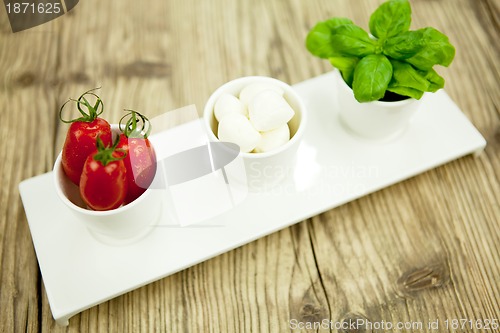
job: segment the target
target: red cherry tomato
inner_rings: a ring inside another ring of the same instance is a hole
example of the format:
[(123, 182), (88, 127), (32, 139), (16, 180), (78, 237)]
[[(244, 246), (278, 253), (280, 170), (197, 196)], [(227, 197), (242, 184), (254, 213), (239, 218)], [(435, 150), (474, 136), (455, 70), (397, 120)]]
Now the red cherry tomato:
[[(98, 117), (102, 110), (102, 102), (99, 97), (90, 91), (88, 91), (80, 96), (78, 100), (71, 99), (62, 106), (60, 112), (61, 120), (66, 123), (72, 123), (67, 133), (62, 152), (62, 166), (64, 171), (70, 180), (78, 186), (84, 164), (88, 156), (96, 150), (96, 140), (98, 136), (103, 142), (107, 146), (111, 145), (112, 137), (110, 124), (105, 120)], [(77, 103), (77, 107), (83, 117), (67, 121), (62, 119), (61, 114), (64, 107), (69, 101), (73, 101)], [(96, 104), (92, 105), (87, 101), (86, 95), (90, 95), (97, 98)], [(88, 109), (87, 113), (83, 112), (82, 105)]]
[(112, 138), (110, 124), (105, 120), (101, 118), (98, 118), (91, 122), (80, 122), (80, 121), (72, 123), (68, 131), (62, 152), (62, 167), (69, 179), (74, 183), (78, 185), (79, 183), (84, 164), (88, 156), (92, 153), (96, 151), (96, 141), (97, 137), (101, 138), (105, 145), (111, 145)]
[[(148, 119), (144, 116), (134, 111), (130, 111), (130, 113), (122, 118), (123, 119), (130, 115), (129, 119), (124, 127), (120, 126), (123, 132), (120, 136), (117, 148), (121, 149), (127, 153), (124, 161), (127, 172), (128, 190), (125, 203), (130, 203), (142, 195), (151, 184), (156, 173), (157, 167), (156, 155), (153, 147), (147, 137), (151, 129)], [(144, 132), (146, 126), (148, 130)]]
[(100, 144), (98, 144), (98, 150), (87, 157), (81, 176), (80, 183), (80, 194), (85, 203), (93, 210), (102, 211), (115, 209), (121, 206), (124, 202), (127, 192), (127, 184), (126, 169), (123, 160), (124, 155), (114, 150), (113, 147), (103, 149), (99, 148)]
[(127, 171), (126, 175), (128, 184), (128, 190), (125, 203), (130, 203), (142, 195), (151, 184), (156, 173), (157, 166), (156, 159), (156, 155), (153, 147), (148, 139), (140, 138), (128, 138), (122, 133), (117, 148), (122, 149), (128, 153), (124, 159), (125, 167)]

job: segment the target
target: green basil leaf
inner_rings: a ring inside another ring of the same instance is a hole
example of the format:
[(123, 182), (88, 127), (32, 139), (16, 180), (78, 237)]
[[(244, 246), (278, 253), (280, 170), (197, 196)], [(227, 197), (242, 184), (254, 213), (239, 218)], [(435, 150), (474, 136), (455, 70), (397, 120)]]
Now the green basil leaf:
[(390, 38), (385, 41), (383, 45), (383, 53), (389, 57), (399, 60), (403, 60), (411, 57), (418, 53), (422, 49), (424, 45), (423, 40), (423, 31), (407, 31)]
[(337, 51), (339, 55), (350, 57), (352, 56), (357, 57), (362, 57), (374, 53), (376, 48), (377, 42), (370, 38), (367, 32), (357, 25), (351, 24), (339, 26), (333, 30), (333, 34), (331, 38), (333, 44), (333, 48)]
[(387, 89), (387, 90), (400, 95), (414, 98), (418, 100), (419, 99), (423, 96), (424, 92), (419, 90), (407, 87), (395, 86), (391, 87), (390, 85)]
[(333, 17), (323, 22), (329, 27), (330, 31), (331, 31), (339, 26), (344, 25), (354, 24), (352, 20), (348, 18), (340, 17)]
[(418, 53), (406, 60), (407, 62), (420, 69), (426, 71), (430, 70), (435, 65), (449, 66), (454, 58), (455, 52), (455, 48), (449, 41), (448, 37), (437, 30), (429, 27), (427, 28), (417, 30), (423, 33), (422, 39), (423, 47)]
[(393, 69), (393, 75), (389, 87), (404, 87), (411, 88), (422, 91), (427, 91), (430, 85), (429, 81), (418, 71), (411, 65), (405, 62), (398, 61), (393, 59), (391, 62)]
[(347, 18), (331, 18), (329, 20), (317, 23), (309, 32), (306, 38), (306, 47), (312, 54), (321, 58), (326, 58), (334, 56), (337, 54), (334, 48), (331, 39), (333, 33), (332, 31), (339, 26), (347, 24), (354, 24), (351, 20)]
[(354, 78), (352, 86), (356, 100), (360, 102), (367, 102), (381, 99), (384, 95), (392, 76), (392, 67), (391, 63), (386, 56), (379, 54), (373, 54), (365, 57), (360, 60), (357, 65), (354, 72)]
[(384, 3), (380, 6), (375, 11), (370, 17), (369, 26), (371, 34), (378, 38), (383, 39), (394, 36), (409, 29), (411, 22), (411, 7), (408, 0), (391, 0)]
[(425, 72), (426, 71), (419, 71), (420, 74), (429, 82), (429, 86), (427, 91), (431, 92), (435, 92), (439, 90), (440, 89), (444, 88), (445, 81), (443, 77), (442, 77), (433, 69), (430, 70)]
[(359, 61), (359, 58), (353, 57), (330, 57), (329, 59), (330, 63), (340, 71), (345, 82), (352, 88), (352, 84), (354, 76), (354, 71), (356, 66)]

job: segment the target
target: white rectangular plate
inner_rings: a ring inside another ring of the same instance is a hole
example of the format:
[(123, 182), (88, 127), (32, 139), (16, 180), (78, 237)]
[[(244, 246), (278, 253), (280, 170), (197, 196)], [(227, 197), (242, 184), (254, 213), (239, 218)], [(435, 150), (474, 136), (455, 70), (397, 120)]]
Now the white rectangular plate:
[[(20, 184), (20, 191), (53, 316), (59, 324), (67, 325), (70, 317), (92, 306), (169, 275), (315, 215), (465, 155), (480, 152), (487, 143), (443, 90), (433, 94), (425, 101), (408, 128), (400, 137), (386, 142), (361, 139), (347, 132), (339, 123), (337, 117), (334, 75), (329, 73), (293, 86), (304, 100), (309, 111), (309, 120), (304, 138), (297, 153), (297, 163), (285, 181), (272, 190), (261, 193), (249, 193), (244, 201), (232, 209), (199, 226), (156, 226), (147, 237), (136, 243), (124, 246), (109, 246), (94, 239), (84, 226), (76, 221), (67, 207), (60, 201), (55, 192), (51, 172), (26, 180)], [(184, 126), (186, 132), (199, 124)], [(167, 213), (168, 207), (164, 207), (164, 220), (168, 219)]]

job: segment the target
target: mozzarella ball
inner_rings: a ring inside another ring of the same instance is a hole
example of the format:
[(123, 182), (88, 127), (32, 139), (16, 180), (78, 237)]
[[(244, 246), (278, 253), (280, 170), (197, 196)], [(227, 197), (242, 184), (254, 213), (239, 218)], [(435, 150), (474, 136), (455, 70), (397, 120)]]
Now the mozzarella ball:
[(248, 106), (249, 118), (256, 130), (261, 131), (270, 131), (276, 129), (281, 126), (288, 123), (293, 117), (295, 113), (294, 111), (284, 98), (284, 97), (274, 91), (266, 90), (254, 97)]
[(284, 90), (281, 88), (273, 84), (267, 83), (252, 83), (254, 84), (250, 84), (241, 90), (239, 97), (241, 102), (245, 105), (247, 106), (255, 96), (262, 92), (266, 90), (269, 90), (274, 91), (282, 96), (284, 94)]
[(251, 152), (257, 145), (260, 141), (262, 135), (253, 127), (248, 118), (240, 114), (231, 114), (222, 118), (218, 127), (218, 139), (224, 142), (230, 142), (238, 145), (241, 152)]
[(229, 114), (241, 114), (247, 117), (247, 111), (245, 105), (235, 96), (227, 93), (220, 96), (216, 102), (214, 108), (214, 114), (217, 121), (221, 121), (222, 118)]
[(261, 153), (269, 151), (279, 147), (286, 143), (290, 140), (290, 132), (288, 124), (285, 124), (273, 130), (265, 132), (261, 132), (261, 138), (254, 150), (255, 153)]

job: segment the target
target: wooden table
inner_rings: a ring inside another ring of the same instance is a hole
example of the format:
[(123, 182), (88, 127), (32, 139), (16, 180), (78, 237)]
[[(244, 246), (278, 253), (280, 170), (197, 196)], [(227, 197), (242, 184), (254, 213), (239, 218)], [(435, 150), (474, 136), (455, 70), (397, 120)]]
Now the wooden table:
[[(447, 91), (489, 143), (480, 157), (465, 157), (320, 215), (90, 309), (72, 318), (68, 329), (57, 326), (53, 321), (18, 189), (21, 180), (50, 171), (63, 142), (67, 127), (58, 121), (57, 110), (65, 100), (93, 87), (102, 86), (108, 118), (116, 123), (123, 107), (141, 110), (153, 116), (194, 102), (200, 111), (211, 92), (226, 81), (246, 75), (268, 75), (293, 84), (332, 70), (328, 62), (312, 57), (304, 47), (304, 38), (315, 22), (333, 16), (347, 16), (366, 28), (369, 15), (381, 0), (265, 0), (243, 1), (227, 0), (205, 1), (194, 0), (106, 1), (86, 0), (61, 18), (29, 30), (12, 34), (4, 11), (0, 9), (0, 182), (2, 186), (0, 200), (0, 331), (84, 332), (93, 331), (130, 332), (285, 332), (294, 327), (328, 319), (335, 323), (348, 319), (367, 318), (374, 323), (423, 322), (423, 331), (450, 332), (453, 318), (474, 320), (463, 332), (482, 331), (476, 320), (500, 319), (500, 199), (499, 54), (499, 3), (493, 0), (412, 0), (414, 28), (433, 26), (447, 34), (458, 50), (451, 68), (443, 70)], [(426, 327), (439, 319), (439, 330)]]

